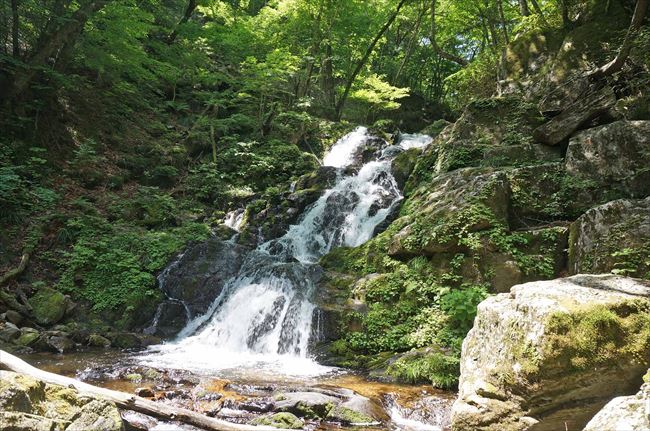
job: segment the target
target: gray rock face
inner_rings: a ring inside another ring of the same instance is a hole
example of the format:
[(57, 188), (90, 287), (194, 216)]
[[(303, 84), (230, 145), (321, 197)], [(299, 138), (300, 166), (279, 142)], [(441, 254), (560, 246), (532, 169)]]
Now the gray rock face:
[(581, 275), (568, 278), (515, 285), (509, 293), (496, 295), (480, 303), (474, 326), (463, 343), (459, 394), (452, 410), (452, 429), (460, 431), (494, 430), (507, 431), (533, 430), (537, 431), (565, 429), (580, 429), (611, 397), (635, 393), (650, 362), (650, 320), (646, 312), (650, 304), (650, 282), (610, 275), (600, 276)]
[(647, 277), (650, 272), (650, 197), (642, 200), (616, 200), (590, 210), (573, 223), (570, 228), (569, 271), (573, 273), (595, 273), (612, 272), (641, 277)]
[[(415, 219), (399, 232), (393, 239), (389, 248), (389, 254), (395, 256), (407, 255), (430, 254), (454, 251), (458, 246), (456, 236), (443, 231), (445, 224), (451, 218), (457, 218), (465, 210), (469, 211), (478, 203), (484, 204), (493, 213), (488, 217), (477, 217), (467, 231), (477, 231), (489, 228), (495, 221), (500, 220), (506, 223), (508, 212), (509, 186), (506, 174), (489, 169), (467, 168), (457, 170), (437, 177), (428, 187), (416, 191), (412, 198), (420, 201), (420, 207)], [(429, 228), (432, 232), (426, 241), (414, 241), (415, 233), (425, 223), (437, 223), (440, 227), (440, 233), (436, 232), (435, 226)]]
[(217, 239), (212, 238), (188, 249), (167, 274), (162, 275), (162, 290), (169, 298), (180, 301), (186, 306), (191, 318), (205, 313), (222, 290), (224, 283), (238, 272), (243, 261), (242, 257), (250, 248)]
[(571, 139), (566, 156), (566, 166), (567, 172), (589, 179), (608, 188), (618, 189), (627, 196), (634, 197), (644, 197), (650, 195), (650, 150), (650, 121), (618, 121), (610, 124), (582, 131)]
[(645, 431), (650, 429), (650, 413), (647, 407), (650, 403), (650, 384), (647, 383), (642, 386), (640, 391), (635, 396), (618, 397), (609, 402), (598, 414), (591, 419), (583, 431)]
[(548, 122), (537, 128), (533, 132), (533, 136), (537, 141), (547, 145), (558, 145), (570, 136), (583, 125), (615, 105), (616, 101), (616, 97), (611, 87), (606, 87), (599, 91), (593, 92), (578, 100), (566, 109), (559, 115)]

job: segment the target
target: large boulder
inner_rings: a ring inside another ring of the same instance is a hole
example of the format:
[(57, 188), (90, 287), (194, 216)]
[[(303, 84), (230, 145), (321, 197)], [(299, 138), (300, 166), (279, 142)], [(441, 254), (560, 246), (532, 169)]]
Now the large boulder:
[(645, 383), (636, 395), (619, 397), (615, 398), (611, 401), (595, 416), (591, 419), (583, 431), (644, 431), (650, 429), (650, 411), (647, 409), (650, 404), (650, 383)]
[[(214, 238), (209, 239), (190, 248), (183, 254), (159, 278), (162, 290), (168, 298), (182, 302), (191, 318), (204, 314), (223, 289), (225, 282), (238, 273), (245, 255), (250, 249), (240, 245)], [(180, 312), (181, 308), (176, 308)]]
[(29, 376), (6, 371), (0, 371), (0, 429), (5, 430), (57, 431), (61, 430), (76, 431), (123, 431), (124, 427), (119, 411), (115, 405), (106, 401), (79, 395), (74, 389), (46, 383)]
[(304, 391), (302, 392), (287, 392), (276, 395), (275, 401), (274, 411), (289, 412), (301, 417), (317, 419), (326, 417), (332, 408), (340, 402), (339, 398), (329, 395), (317, 392), (310, 392)]
[(568, 173), (577, 175), (630, 197), (644, 197), (650, 195), (650, 150), (650, 121), (618, 121), (610, 124), (582, 131), (571, 139), (566, 156), (566, 169)]
[(533, 131), (533, 136), (537, 141), (547, 145), (557, 145), (563, 142), (582, 126), (614, 106), (616, 102), (616, 97), (611, 87), (606, 87), (597, 91), (590, 92), (565, 109), (564, 111), (546, 123), (540, 126)]
[(569, 271), (574, 274), (579, 273), (599, 273), (612, 272), (646, 278), (650, 278), (650, 197), (642, 200), (616, 200), (590, 210), (572, 224), (570, 230), (569, 259)]
[(634, 393), (638, 388), (650, 361), (650, 282), (609, 275), (599, 276), (579, 275), (568, 278), (528, 283), (512, 287), (511, 292), (490, 297), (480, 304), (474, 326), (463, 343), (459, 394), (452, 411), (453, 430), (498, 430), (506, 431), (536, 430), (580, 429), (607, 401), (616, 396)]
[(32, 309), (33, 315), (36, 322), (42, 325), (53, 325), (60, 321), (64, 316), (69, 305), (69, 299), (62, 293), (50, 288), (44, 287), (37, 291), (37, 293), (29, 299), (29, 303)]

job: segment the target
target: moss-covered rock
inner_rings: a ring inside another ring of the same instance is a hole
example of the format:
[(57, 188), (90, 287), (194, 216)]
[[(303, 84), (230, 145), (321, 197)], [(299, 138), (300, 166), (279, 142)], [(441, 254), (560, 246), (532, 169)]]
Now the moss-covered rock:
[(638, 198), (650, 195), (650, 142), (650, 121), (618, 121), (611, 124), (585, 130), (581, 132), (571, 139), (567, 152), (566, 161), (567, 172), (590, 180), (602, 187), (619, 191), (622, 197), (631, 197)]
[(391, 163), (391, 171), (400, 189), (403, 189), (407, 181), (417, 162), (418, 158), (421, 153), (421, 149), (413, 148), (399, 154)]
[(42, 325), (52, 325), (58, 322), (63, 318), (68, 307), (68, 300), (65, 295), (51, 288), (43, 287), (37, 291), (37, 293), (29, 299), (29, 303), (32, 308), (32, 310), (35, 320)]
[(298, 417), (291, 413), (287, 412), (281, 412), (270, 415), (263, 416), (259, 418), (254, 419), (251, 423), (253, 425), (260, 425), (269, 426), (277, 428), (288, 429), (303, 429), (305, 424), (303, 420), (299, 419)]
[(650, 197), (642, 200), (616, 200), (590, 210), (582, 216), (571, 225), (569, 251), (569, 272), (574, 273), (594, 273), (613, 272), (619, 274), (645, 278), (650, 278)]
[(573, 429), (580, 429), (606, 401), (616, 396), (635, 392), (650, 362), (650, 284), (631, 279), (613, 276), (575, 276), (570, 278), (524, 284), (512, 288), (510, 294), (502, 294), (489, 298), (480, 304), (474, 326), (463, 343), (459, 397), (453, 408), (453, 428), (459, 430), (556, 430), (567, 425)]
[(35, 378), (7, 371), (0, 371), (0, 428), (10, 430), (85, 431), (120, 431), (124, 429), (120, 413), (115, 405), (106, 401), (87, 397), (82, 397), (73, 389), (57, 385), (47, 384)]
[(275, 403), (274, 410), (282, 412), (290, 412), (300, 417), (317, 419), (326, 417), (332, 408), (339, 403), (339, 399), (335, 397), (317, 392), (284, 392), (275, 396)]

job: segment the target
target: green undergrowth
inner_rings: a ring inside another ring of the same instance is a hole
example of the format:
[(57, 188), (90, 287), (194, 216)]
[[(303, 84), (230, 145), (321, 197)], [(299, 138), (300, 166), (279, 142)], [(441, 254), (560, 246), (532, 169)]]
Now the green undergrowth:
[(458, 377), (460, 373), (460, 361), (458, 356), (439, 352), (419, 352), (416, 354), (408, 354), (401, 357), (391, 364), (387, 370), (387, 374), (396, 378), (401, 382), (412, 384), (431, 384), (435, 387), (445, 389), (455, 388), (458, 384)]
[(149, 187), (131, 199), (116, 198), (108, 208), (108, 215), (98, 212), (95, 206), (86, 200), (79, 199), (73, 203), (74, 216), (64, 221), (57, 233), (57, 240), (62, 248), (54, 252), (46, 253), (46, 258), (59, 268), (60, 276), (56, 288), (71, 295), (73, 299), (85, 303), (91, 312), (116, 325), (125, 328), (135, 324), (144, 324), (137, 320), (151, 311), (160, 300), (160, 293), (157, 288), (155, 275), (169, 263), (170, 259), (190, 242), (207, 238), (210, 232), (206, 224), (176, 219), (183, 213), (170, 196)]

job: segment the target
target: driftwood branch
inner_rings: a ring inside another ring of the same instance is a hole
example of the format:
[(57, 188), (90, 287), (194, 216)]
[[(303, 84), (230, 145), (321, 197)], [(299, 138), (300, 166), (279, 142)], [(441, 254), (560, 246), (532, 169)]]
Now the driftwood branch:
[(175, 421), (194, 426), (210, 431), (275, 431), (279, 429), (263, 426), (256, 426), (236, 424), (203, 415), (190, 410), (156, 402), (137, 396), (91, 385), (71, 378), (48, 372), (35, 368), (19, 358), (0, 349), (0, 369), (28, 375), (46, 383), (64, 386), (75, 389), (80, 395), (102, 399), (114, 403), (118, 408), (137, 412), (163, 420), (170, 421)]
[(10, 270), (6, 273), (0, 277), (0, 287), (6, 283), (15, 278), (24, 272), (29, 262), (30, 258), (30, 253), (24, 253), (22, 256), (18, 266), (15, 268)]

